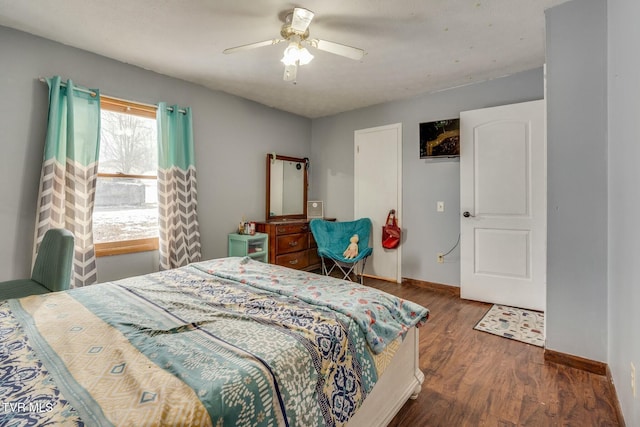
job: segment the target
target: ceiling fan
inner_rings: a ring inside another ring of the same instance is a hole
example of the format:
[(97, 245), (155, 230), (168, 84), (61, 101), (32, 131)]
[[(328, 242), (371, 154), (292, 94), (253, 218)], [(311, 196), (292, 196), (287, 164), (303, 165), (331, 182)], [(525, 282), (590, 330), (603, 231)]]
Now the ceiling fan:
[(285, 48), (284, 55), (281, 61), (285, 64), (283, 80), (296, 82), (298, 66), (307, 64), (313, 59), (313, 55), (309, 52), (306, 46), (356, 60), (361, 60), (365, 54), (364, 50), (338, 43), (313, 38), (309, 38), (309, 26), (314, 16), (313, 12), (305, 8), (295, 7), (286, 17), (280, 32), (281, 38), (262, 41), (225, 49), (223, 53), (228, 54), (276, 44), (287, 41), (289, 45)]

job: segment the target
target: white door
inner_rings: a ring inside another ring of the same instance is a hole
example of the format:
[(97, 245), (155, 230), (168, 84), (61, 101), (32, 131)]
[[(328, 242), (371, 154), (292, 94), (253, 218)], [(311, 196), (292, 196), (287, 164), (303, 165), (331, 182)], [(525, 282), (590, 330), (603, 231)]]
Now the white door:
[(354, 156), (355, 160), (354, 169), (354, 214), (355, 218), (369, 217), (372, 222), (372, 235), (371, 242), (373, 253), (366, 263), (365, 274), (399, 283), (401, 282), (401, 247), (391, 250), (384, 249), (381, 244), (381, 232), (389, 210), (395, 209), (400, 227), (402, 227), (402, 193), (401, 189), (402, 141), (402, 127), (399, 123), (391, 125), (355, 131), (354, 140)]
[(546, 133), (544, 100), (464, 112), (460, 116), (461, 138), (461, 297), (463, 298), (544, 311), (546, 299)]

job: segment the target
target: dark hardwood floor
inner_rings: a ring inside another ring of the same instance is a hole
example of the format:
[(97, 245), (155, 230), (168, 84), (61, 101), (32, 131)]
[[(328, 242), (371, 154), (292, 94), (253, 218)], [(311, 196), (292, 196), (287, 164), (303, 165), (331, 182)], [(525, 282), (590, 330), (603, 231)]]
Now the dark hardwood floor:
[(389, 426), (443, 426), (450, 427), (473, 426), (618, 426), (614, 393), (606, 377), (562, 365), (545, 363), (542, 348), (478, 331), (472, 329), (489, 308), (490, 304), (462, 300), (456, 295), (445, 291), (428, 289), (410, 284), (400, 285), (366, 277), (365, 284), (420, 304), (430, 309), (430, 319), (420, 330), (420, 366), (425, 375), (421, 393), (416, 400), (409, 400)]

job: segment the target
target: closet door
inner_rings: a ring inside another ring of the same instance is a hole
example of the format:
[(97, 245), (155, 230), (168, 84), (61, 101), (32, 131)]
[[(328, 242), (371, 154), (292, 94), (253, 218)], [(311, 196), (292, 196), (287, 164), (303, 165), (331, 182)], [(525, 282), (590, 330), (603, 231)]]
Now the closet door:
[(402, 244), (398, 249), (388, 250), (383, 248), (381, 244), (381, 230), (390, 209), (395, 209), (399, 224), (402, 228), (402, 127), (400, 123), (391, 125), (360, 130), (355, 131), (354, 138), (354, 204), (354, 218), (369, 217), (372, 222), (371, 245), (373, 249), (373, 254), (367, 261), (365, 274), (371, 276), (399, 283), (401, 282), (401, 258)]

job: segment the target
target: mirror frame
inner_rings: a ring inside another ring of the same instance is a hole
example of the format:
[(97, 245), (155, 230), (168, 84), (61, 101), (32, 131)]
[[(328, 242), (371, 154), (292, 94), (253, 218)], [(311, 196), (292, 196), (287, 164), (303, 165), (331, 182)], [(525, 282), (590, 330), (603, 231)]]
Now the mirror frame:
[[(265, 215), (266, 221), (273, 221), (289, 219), (306, 219), (307, 213), (308, 170), (309, 160), (308, 158), (299, 158), (280, 155), (273, 153), (268, 153), (266, 159), (266, 193), (265, 207), (266, 205)], [(303, 212), (299, 214), (279, 215), (269, 216), (270, 210), (270, 202), (271, 190), (270, 186), (271, 180), (271, 160), (282, 160), (302, 163), (304, 166), (303, 181)]]

